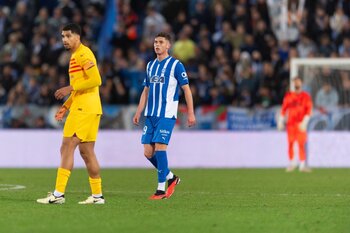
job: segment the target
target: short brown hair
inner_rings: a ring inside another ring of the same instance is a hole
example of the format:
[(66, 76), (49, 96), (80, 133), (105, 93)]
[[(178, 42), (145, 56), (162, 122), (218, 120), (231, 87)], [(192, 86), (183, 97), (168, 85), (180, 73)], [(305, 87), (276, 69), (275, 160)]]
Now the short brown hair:
[(161, 32), (159, 33), (154, 37), (158, 38), (156, 37), (162, 37), (169, 41), (170, 42), (171, 42), (171, 38), (170, 34), (169, 34), (165, 32)]
[(78, 34), (80, 37), (82, 33), (81, 27), (77, 24), (73, 23), (68, 23), (70, 24), (66, 24), (63, 28), (62, 31), (69, 31), (69, 30), (73, 33)]
[(294, 81), (299, 80), (303, 82), (303, 80), (300, 76), (297, 76), (293, 77), (292, 81)]

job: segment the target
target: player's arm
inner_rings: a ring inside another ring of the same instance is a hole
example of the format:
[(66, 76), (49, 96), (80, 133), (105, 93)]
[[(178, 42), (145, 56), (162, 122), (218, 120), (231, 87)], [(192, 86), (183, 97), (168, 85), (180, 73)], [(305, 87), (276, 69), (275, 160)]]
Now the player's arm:
[(144, 109), (146, 105), (149, 91), (149, 87), (145, 86), (142, 92), (138, 106), (135, 114), (133, 118), (133, 122), (135, 125), (139, 125), (139, 121), (141, 114)]
[(138, 106), (135, 114), (133, 118), (133, 122), (135, 125), (139, 125), (139, 121), (141, 114), (145, 107), (146, 106), (149, 93), (149, 88), (150, 84), (148, 74), (148, 70), (150, 63), (150, 61), (147, 65), (146, 72), (147, 70), (142, 86), (143, 84), (144, 88), (141, 94)]
[(72, 95), (69, 96), (69, 97), (64, 103), (58, 110), (55, 115), (55, 119), (58, 121), (62, 121), (66, 113), (70, 108), (72, 103)]
[(302, 121), (299, 126), (299, 129), (302, 131), (306, 131), (307, 129), (308, 123), (309, 123), (312, 112), (312, 105), (313, 107), (312, 101), (310, 96), (307, 96), (307, 101), (305, 101), (306, 105), (305, 103), (305, 114)]
[[(58, 110), (55, 115), (55, 119), (58, 121), (62, 121), (66, 113), (70, 107), (72, 103), (72, 95), (71, 95)], [(64, 97), (72, 92), (72, 87), (70, 86), (65, 86), (67, 87), (63, 87), (57, 90), (54, 95), (56, 98), (57, 99), (63, 99)]]
[(68, 99), (64, 102), (62, 106), (68, 109), (70, 109), (70, 108), (72, 104), (72, 94), (71, 94)]
[(88, 78), (84, 79), (84, 81), (78, 82), (73, 85), (72, 86), (72, 90), (76, 91), (80, 90), (84, 90), (99, 86), (101, 85), (102, 81), (101, 82), (101, 77), (97, 66), (94, 62), (90, 60), (86, 60), (82, 66), (84, 72)]
[[(67, 87), (63, 87), (57, 90), (54, 95), (56, 99), (60, 99), (59, 100), (64, 98), (64, 97), (68, 95), (73, 91), (73, 87), (71, 86), (65, 86)], [(67, 103), (67, 107), (68, 106), (70, 107), (69, 103)], [(69, 98), (68, 99), (69, 101)]]
[(183, 89), (186, 102), (188, 115), (188, 120), (187, 122), (189, 127), (194, 126), (196, 124), (196, 120), (194, 112), (194, 106), (193, 102), (192, 93), (189, 84), (186, 84), (182, 86), (182, 90)]
[(283, 130), (284, 128), (285, 121), (285, 117), (288, 107), (288, 95), (287, 93), (283, 99), (283, 101), (280, 113), (278, 118), (277, 125), (277, 129), (279, 130)]
[(196, 124), (196, 120), (194, 112), (194, 107), (191, 89), (190, 89), (188, 77), (184, 66), (181, 62), (178, 62), (175, 68), (175, 76), (177, 80), (182, 88), (183, 89), (187, 107), (188, 113), (188, 118), (187, 123), (189, 127), (193, 126)]
[(68, 110), (68, 108), (64, 105), (62, 105), (57, 111), (55, 115), (55, 119), (58, 121), (62, 121), (65, 115)]

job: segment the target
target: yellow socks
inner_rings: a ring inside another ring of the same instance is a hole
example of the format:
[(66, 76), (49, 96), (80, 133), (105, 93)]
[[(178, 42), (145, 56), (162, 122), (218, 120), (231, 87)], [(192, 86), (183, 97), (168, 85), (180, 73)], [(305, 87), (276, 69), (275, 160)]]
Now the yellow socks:
[[(54, 195), (56, 196), (60, 196), (64, 194), (71, 172), (69, 170), (62, 168), (58, 168), (56, 182), (55, 190)], [(89, 177), (89, 181), (91, 189), (92, 195), (92, 196), (97, 197), (103, 196), (102, 195), (102, 182), (101, 178), (93, 178)]]
[(63, 194), (65, 193), (65, 191), (68, 181), (69, 177), (71, 173), (69, 170), (62, 168), (58, 168), (56, 181), (55, 192)]
[(102, 196), (102, 182), (101, 178), (93, 178), (89, 177), (89, 181), (91, 189), (92, 195), (92, 196), (97, 197)]

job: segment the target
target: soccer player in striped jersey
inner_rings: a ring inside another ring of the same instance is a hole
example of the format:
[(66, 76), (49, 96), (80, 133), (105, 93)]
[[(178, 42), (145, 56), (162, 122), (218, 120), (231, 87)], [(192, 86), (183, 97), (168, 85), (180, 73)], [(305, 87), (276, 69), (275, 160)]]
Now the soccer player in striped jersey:
[[(158, 186), (155, 194), (150, 197), (150, 199), (161, 199), (168, 198), (174, 193), (175, 187), (180, 181), (179, 177), (175, 175), (169, 170), (166, 150), (176, 121), (177, 115), (179, 96), (179, 88), (181, 87), (184, 93), (188, 112), (188, 118), (187, 123), (189, 127), (194, 126), (196, 122), (194, 111), (192, 95), (187, 74), (183, 65), (180, 61), (170, 56), (168, 51), (171, 46), (171, 39), (169, 34), (161, 32), (154, 38), (154, 48), (157, 58), (149, 62), (146, 69), (146, 77), (143, 83), (144, 88), (142, 92), (137, 110), (133, 118), (133, 123), (138, 125), (141, 114), (143, 110), (146, 118), (141, 141), (144, 146), (144, 154), (158, 171)], [(166, 190), (166, 180), (169, 185)]]
[(311, 172), (311, 169), (306, 166), (306, 153), (307, 131), (307, 127), (312, 111), (312, 100), (309, 94), (302, 90), (302, 81), (300, 77), (295, 77), (293, 80), (295, 90), (292, 92), (287, 92), (284, 97), (280, 115), (278, 123), (278, 129), (281, 130), (284, 128), (284, 122), (287, 117), (286, 129), (288, 137), (288, 144), (289, 164), (286, 170), (288, 172), (294, 171), (297, 166), (294, 160), (294, 153), (293, 149), (294, 145), (294, 142), (297, 142), (299, 147), (299, 157), (300, 165), (299, 170), (302, 172)]
[(49, 194), (46, 198), (38, 199), (37, 202), (44, 204), (63, 204), (65, 200), (64, 194), (73, 165), (74, 159), (74, 152), (77, 146), (87, 167), (92, 195), (78, 204), (104, 204), (105, 202), (102, 192), (100, 172), (100, 168), (94, 151), (94, 147), (98, 131), (102, 108), (99, 93), (99, 87), (101, 84), (101, 78), (97, 66), (95, 56), (89, 48), (82, 44), (80, 39), (81, 33), (81, 29), (79, 25), (73, 24), (69, 24), (63, 27), (62, 34), (62, 40), (65, 48), (72, 53), (69, 66), (69, 73), (70, 85), (59, 89), (55, 93), (56, 99), (62, 99), (69, 94), (69, 97), (57, 112), (55, 117), (57, 121), (62, 121), (67, 111), (69, 111), (63, 130), (63, 139), (61, 147), (61, 163), (57, 173), (56, 184), (54, 192)]

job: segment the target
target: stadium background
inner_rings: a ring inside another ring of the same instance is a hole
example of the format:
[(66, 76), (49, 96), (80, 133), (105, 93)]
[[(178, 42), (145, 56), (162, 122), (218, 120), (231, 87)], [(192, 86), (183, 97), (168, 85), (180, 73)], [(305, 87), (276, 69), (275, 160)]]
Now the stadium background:
[[(60, 29), (67, 21), (81, 24), (83, 31), (82, 41), (92, 49), (98, 58), (98, 62), (103, 81), (100, 91), (104, 110), (97, 149), (101, 157), (111, 155), (111, 146), (129, 136), (129, 144), (121, 143), (118, 148), (128, 154), (134, 155), (130, 160), (135, 162), (118, 163), (117, 153), (103, 166), (145, 166), (145, 161), (140, 165), (138, 155), (143, 154), (139, 140), (140, 128), (133, 126), (131, 121), (141, 92), (145, 66), (149, 60), (154, 58), (153, 47), (153, 36), (160, 31), (167, 31), (174, 38), (171, 53), (183, 62), (188, 72), (194, 99), (198, 125), (191, 130), (186, 127), (186, 108), (180, 104), (179, 116), (176, 127), (181, 137), (174, 136), (174, 145), (170, 149), (176, 151), (178, 167), (243, 167), (273, 167), (284, 166), (287, 159), (285, 134), (276, 130), (276, 120), (284, 94), (289, 88), (291, 58), (339, 57), (346, 58), (350, 56), (350, 6), (347, 0), (339, 1), (220, 0), (125, 1), (73, 0), (49, 1), (11, 1), (1, 0), (0, 5), (0, 115), (1, 136), (7, 143), (2, 148), (13, 155), (13, 161), (3, 156), (0, 166), (55, 166), (55, 159), (45, 165), (40, 162), (45, 154), (56, 155), (54, 148), (59, 148), (61, 125), (54, 120), (54, 114), (61, 103), (53, 98), (53, 91), (69, 83), (67, 74), (69, 54), (62, 46), (60, 38)], [(322, 88), (313, 94), (314, 114), (310, 124), (309, 163), (314, 166), (350, 166), (350, 160), (347, 155), (348, 147), (343, 138), (349, 138), (350, 74), (332, 81), (333, 77), (323, 72), (318, 79), (331, 83), (333, 95), (326, 97), (329, 101), (318, 101), (318, 95)], [(42, 142), (37, 162), (33, 164), (23, 154), (23, 150), (34, 148), (33, 141)], [(182, 137), (188, 138), (185, 143), (199, 145), (193, 153), (197, 155), (191, 158), (176, 146), (184, 143)], [(208, 158), (213, 156), (214, 151), (218, 154), (228, 154), (222, 157), (222, 163), (216, 163)], [(20, 135), (26, 135), (20, 143), (23, 147), (13, 147)], [(206, 139), (214, 143), (201, 146)], [(247, 149), (252, 142), (255, 146), (253, 150)], [(52, 134), (56, 136), (49, 140), (46, 134)], [(260, 151), (265, 151), (264, 156), (260, 156)], [(204, 164), (197, 162), (207, 160)]]
[[(338, 167), (350, 167), (350, 140), (348, 115), (349, 107), (350, 82), (348, 75), (329, 79), (336, 92), (337, 98), (332, 97), (330, 106), (316, 105), (310, 127), (308, 163), (313, 169), (313, 173), (286, 173), (287, 155), (286, 133), (276, 131), (276, 117), (284, 94), (288, 88), (291, 58), (336, 57), (348, 58), (350, 54), (350, 0), (170, 0), (164, 1), (142, 0), (0, 0), (0, 232), (16, 233), (109, 232), (211, 232), (311, 233), (349, 232), (350, 198), (349, 184), (350, 170)], [(55, 122), (53, 116), (61, 102), (56, 101), (51, 93), (68, 83), (67, 69), (69, 56), (63, 49), (60, 39), (60, 27), (67, 22), (79, 23), (84, 30), (83, 41), (96, 53), (103, 80), (101, 91), (104, 113), (96, 146), (96, 151), (102, 166), (103, 190), (106, 201), (105, 206), (81, 206), (76, 203), (90, 194), (86, 171), (78, 153), (66, 193), (66, 204), (59, 206), (39, 205), (34, 201), (53, 189), (59, 159), (59, 149), (62, 137), (62, 125)], [(185, 127), (186, 112), (184, 106), (179, 107), (179, 119), (169, 147), (169, 164), (182, 181), (172, 198), (157, 203), (147, 200), (156, 185), (156, 172), (144, 158), (140, 139), (141, 129), (132, 126), (131, 119), (136, 107), (146, 62), (154, 56), (152, 48), (153, 35), (160, 29), (171, 33), (174, 39), (172, 54), (182, 60), (188, 71), (195, 102), (198, 123), (195, 129)], [(331, 78), (326, 71), (316, 78)]]

